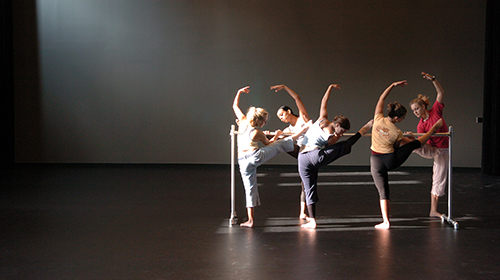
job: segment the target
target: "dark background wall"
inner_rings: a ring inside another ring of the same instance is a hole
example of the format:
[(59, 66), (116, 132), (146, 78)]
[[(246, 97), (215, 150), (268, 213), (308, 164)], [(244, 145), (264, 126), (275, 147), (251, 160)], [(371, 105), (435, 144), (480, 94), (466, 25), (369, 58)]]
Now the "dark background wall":
[[(15, 122), (15, 162), (111, 163), (230, 163), (229, 129), (235, 118), (231, 106), (236, 90), (250, 84), (252, 93), (241, 98), (242, 110), (251, 105), (267, 108), (272, 117), (266, 128), (272, 130), (285, 127), (275, 116), (276, 109), (283, 104), (294, 105), (288, 94), (269, 91), (269, 85), (285, 83), (300, 94), (313, 118), (317, 118), (320, 99), (329, 84), (338, 82), (344, 89), (335, 93), (329, 104), (330, 115), (343, 114), (350, 118), (354, 130), (370, 119), (379, 95), (392, 81), (408, 79), (408, 87), (395, 89), (389, 99), (406, 104), (420, 92), (435, 100), (435, 91), (431, 83), (422, 79), (419, 73), (423, 70), (436, 75), (445, 90), (445, 119), (455, 130), (453, 158), (455, 166), (476, 167), (481, 166), (481, 145), (482, 125), (475, 123), (475, 118), (482, 115), (483, 99), (486, 1), (457, 0), (441, 1), (239, 1), (207, 0), (202, 1), (104, 0), (35, 0), (29, 1), (13, 1)], [(351, 155), (340, 160), (338, 164), (369, 165), (369, 138), (363, 138)], [(405, 131), (415, 131), (418, 120), (410, 112), (400, 128)], [(430, 161), (413, 156), (407, 165), (429, 165)], [(279, 156), (270, 163), (295, 163), (289, 156)]]
[(13, 36), (12, 19), (12, 3), (9, 1), (0, 1), (0, 65), (1, 69), (0, 82), (2, 86), (3, 94), (0, 95), (0, 117), (2, 121), (0, 121), (0, 129), (4, 135), (2, 148), (0, 154), (0, 161), (1, 167), (11, 166), (14, 161), (15, 156), (14, 149), (14, 94), (13, 71), (13, 44), (12, 40)]
[(489, 0), (487, 3), (486, 27), (485, 68), (484, 96), (483, 101), (484, 105), (483, 112), (484, 117), (482, 147), (482, 173), (492, 175), (500, 175), (500, 122), (498, 121), (500, 118), (500, 87), (500, 51), (499, 47), (500, 41), (500, 19), (498, 16), (500, 13), (500, 1)]

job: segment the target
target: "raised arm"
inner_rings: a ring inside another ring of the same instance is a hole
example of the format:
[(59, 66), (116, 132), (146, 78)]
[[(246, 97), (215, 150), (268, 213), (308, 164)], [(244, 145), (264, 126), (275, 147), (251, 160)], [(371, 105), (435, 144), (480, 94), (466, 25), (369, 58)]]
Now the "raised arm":
[(324, 119), (328, 119), (328, 117), (327, 106), (330, 95), (331, 92), (333, 88), (337, 89), (341, 89), (340, 85), (336, 84), (331, 84), (325, 93), (321, 102), (320, 108), (320, 112), (318, 120)]
[(296, 93), (286, 85), (274, 85), (276, 86), (271, 86), (270, 89), (275, 91), (276, 92), (277, 92), (283, 89), (294, 99), (297, 107), (299, 111), (299, 116), (306, 122), (310, 120), (310, 119), (306, 110), (305, 106), (297, 93)]
[(443, 105), (444, 91), (440, 84), (436, 79), (436, 77), (427, 73), (423, 72), (422, 71), (423, 78), (428, 80), (432, 81), (437, 93), (436, 101), (437, 101)]
[(399, 86), (405, 86), (407, 85), (407, 81), (405, 80), (401, 81), (400, 81), (392, 83), (380, 96), (375, 109), (375, 115), (379, 114), (383, 114), (384, 107), (385, 103), (385, 100), (390, 93), (394, 87)]
[(249, 86), (246, 86), (246, 87), (239, 89), (235, 97), (233, 104), (233, 110), (237, 118), (240, 122), (245, 118), (245, 114), (243, 113), (239, 107), (239, 100), (241, 93), (250, 93)]

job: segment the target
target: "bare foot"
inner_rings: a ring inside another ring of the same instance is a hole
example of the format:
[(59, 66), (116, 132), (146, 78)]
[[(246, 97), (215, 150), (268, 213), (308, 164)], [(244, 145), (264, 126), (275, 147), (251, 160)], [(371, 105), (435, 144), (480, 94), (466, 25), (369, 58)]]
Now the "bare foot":
[(315, 229), (317, 227), (316, 220), (313, 218), (308, 218), (307, 220), (308, 222), (304, 224), (301, 225), (302, 228), (313, 229)]
[(432, 217), (441, 218), (442, 214), (438, 212), (430, 212), (429, 216)]
[(248, 221), (244, 223), (242, 223), (241, 222), (240, 227), (244, 227), (251, 228), (253, 227), (253, 221)]
[(375, 225), (375, 228), (378, 229), (389, 229), (390, 227), (390, 223), (388, 222), (385, 222)]
[(304, 213), (301, 213), (299, 216), (300, 219), (306, 219), (306, 221), (309, 217)]

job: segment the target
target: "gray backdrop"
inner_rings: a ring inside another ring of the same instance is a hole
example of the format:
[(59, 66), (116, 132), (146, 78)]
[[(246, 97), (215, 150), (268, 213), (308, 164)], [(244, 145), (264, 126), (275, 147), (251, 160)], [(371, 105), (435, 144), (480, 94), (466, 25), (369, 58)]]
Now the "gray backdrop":
[[(455, 131), (453, 158), (454, 166), (479, 167), (481, 163), (481, 145), (482, 125), (475, 123), (475, 117), (482, 115), (485, 18), (486, 1), (469, 0), (423, 1), (311, 1), (269, 0), (261, 1), (205, 0), (201, 1), (105, 0), (37, 0), (36, 5), (36, 61), (26, 63), (28, 55), (22, 34), (15, 34), (16, 92), (16, 162), (111, 163), (230, 163), (229, 129), (235, 118), (231, 107), (236, 90), (250, 84), (251, 93), (240, 98), (243, 111), (251, 105), (266, 108), (272, 117), (264, 129), (272, 130), (286, 127), (275, 117), (276, 109), (283, 103), (296, 108), (288, 94), (271, 92), (268, 86), (285, 83), (302, 97), (311, 117), (317, 118), (321, 98), (330, 83), (342, 84), (342, 90), (334, 92), (329, 104), (330, 118), (339, 113), (350, 117), (353, 132), (371, 118), (378, 96), (393, 81), (408, 79), (408, 87), (394, 89), (388, 100), (406, 104), (419, 93), (429, 95), (433, 103), (436, 94), (432, 83), (421, 78), (420, 71), (426, 71), (437, 76), (445, 91), (445, 120)], [(369, 138), (365, 137), (354, 147), (352, 154), (335, 162), (344, 165), (369, 165)], [(399, 127), (404, 131), (416, 131), (417, 118), (410, 111)], [(31, 63), (38, 64), (37, 87), (25, 87)], [(427, 166), (432, 162), (413, 155), (405, 165)], [(280, 155), (269, 163), (292, 164), (296, 161), (287, 155)]]

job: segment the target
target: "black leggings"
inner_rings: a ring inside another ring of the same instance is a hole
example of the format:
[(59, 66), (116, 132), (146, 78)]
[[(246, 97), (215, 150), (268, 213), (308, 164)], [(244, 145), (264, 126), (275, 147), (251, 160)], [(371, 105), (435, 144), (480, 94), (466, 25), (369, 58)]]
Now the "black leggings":
[(372, 154), (370, 160), (371, 170), (371, 174), (374, 181), (376, 187), (379, 193), (380, 200), (388, 200), (390, 197), (389, 182), (388, 175), (388, 171), (392, 170), (402, 165), (408, 158), (412, 154), (413, 150), (417, 149), (421, 147), (421, 143), (419, 140), (415, 140), (398, 148), (392, 153), (388, 154)]

